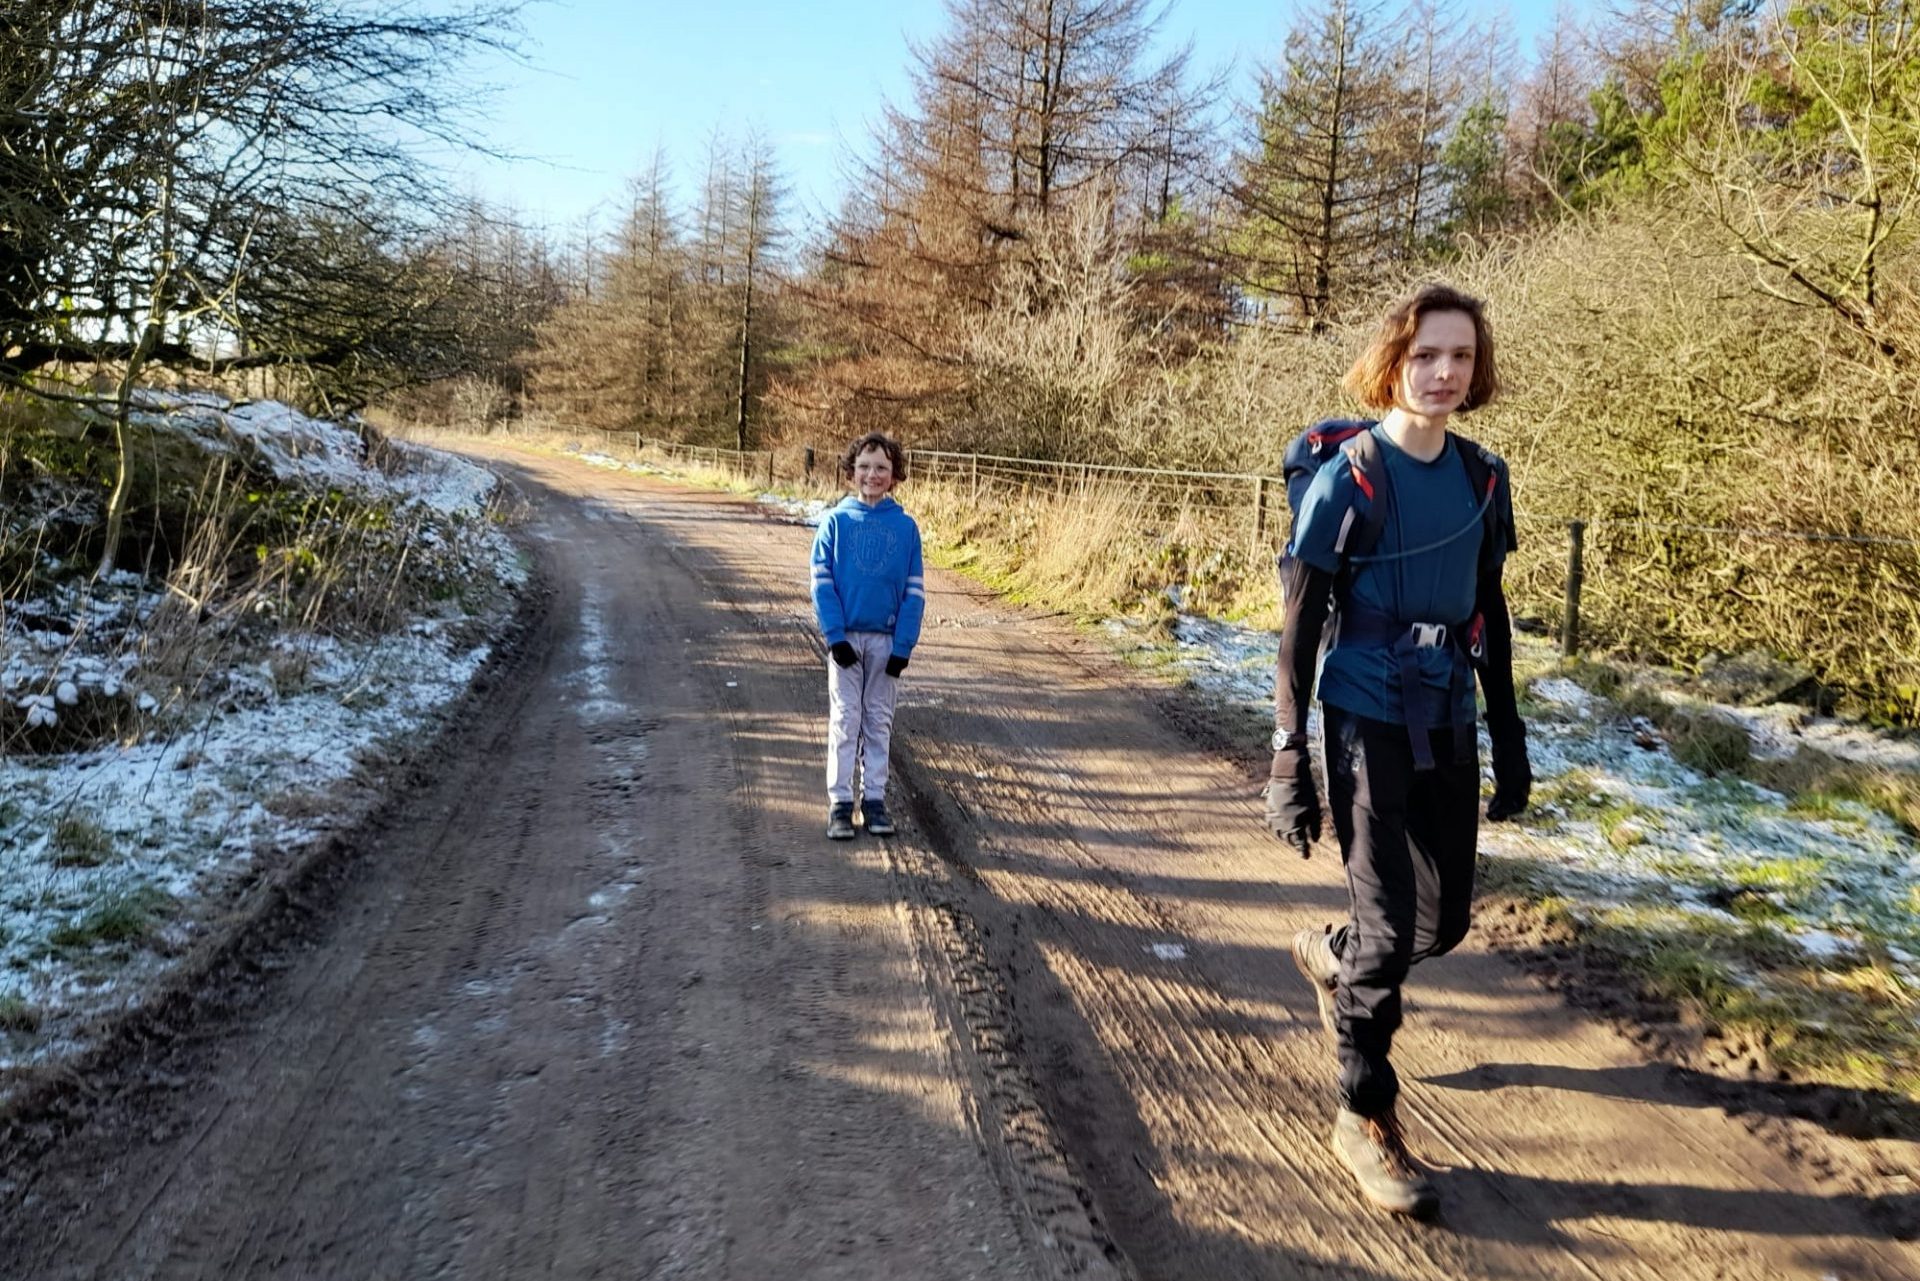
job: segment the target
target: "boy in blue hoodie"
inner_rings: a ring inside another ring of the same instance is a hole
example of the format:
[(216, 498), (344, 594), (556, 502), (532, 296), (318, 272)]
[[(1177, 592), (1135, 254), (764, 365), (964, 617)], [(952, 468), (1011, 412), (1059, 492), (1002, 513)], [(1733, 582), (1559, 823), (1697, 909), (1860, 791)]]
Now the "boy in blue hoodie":
[(853, 441), (842, 458), (841, 473), (856, 491), (823, 517), (812, 547), (812, 600), (830, 656), (827, 785), (829, 800), (828, 838), (852, 839), (856, 772), (861, 778), (861, 808), (867, 832), (882, 837), (896, 830), (884, 803), (897, 680), (907, 665), (921, 628), (925, 605), (921, 541), (917, 525), (890, 494), (907, 473), (904, 451), (893, 438), (876, 431)]

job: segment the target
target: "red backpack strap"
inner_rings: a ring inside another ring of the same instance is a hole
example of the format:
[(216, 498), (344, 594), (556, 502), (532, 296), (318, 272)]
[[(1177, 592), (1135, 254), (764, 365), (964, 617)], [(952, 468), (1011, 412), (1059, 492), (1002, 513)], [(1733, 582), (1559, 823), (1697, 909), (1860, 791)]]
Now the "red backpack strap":
[(1355, 485), (1366, 501), (1363, 510), (1356, 509), (1349, 512), (1348, 525), (1343, 528), (1339, 549), (1344, 557), (1367, 556), (1377, 546), (1383, 529), (1390, 497), (1390, 489), (1387, 474), (1377, 441), (1370, 429), (1353, 436), (1340, 447), (1346, 456)]

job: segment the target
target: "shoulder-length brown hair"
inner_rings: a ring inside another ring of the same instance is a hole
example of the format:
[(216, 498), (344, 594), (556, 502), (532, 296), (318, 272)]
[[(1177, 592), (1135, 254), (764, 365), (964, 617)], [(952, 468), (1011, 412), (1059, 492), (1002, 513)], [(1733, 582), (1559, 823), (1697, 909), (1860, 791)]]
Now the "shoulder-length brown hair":
[(1422, 318), (1432, 313), (1453, 311), (1467, 315), (1473, 323), (1476, 340), (1474, 366), (1468, 394), (1457, 412), (1466, 412), (1494, 401), (1500, 390), (1493, 337), (1482, 300), (1446, 284), (1437, 282), (1424, 285), (1395, 303), (1383, 316), (1372, 339), (1344, 376), (1343, 387), (1370, 410), (1385, 410), (1394, 407), (1400, 371)]
[(881, 449), (891, 462), (895, 482), (903, 481), (907, 478), (908, 462), (906, 453), (898, 441), (883, 432), (873, 431), (850, 442), (841, 459), (840, 467), (842, 478), (849, 481), (853, 478), (855, 463), (860, 454), (871, 448)]

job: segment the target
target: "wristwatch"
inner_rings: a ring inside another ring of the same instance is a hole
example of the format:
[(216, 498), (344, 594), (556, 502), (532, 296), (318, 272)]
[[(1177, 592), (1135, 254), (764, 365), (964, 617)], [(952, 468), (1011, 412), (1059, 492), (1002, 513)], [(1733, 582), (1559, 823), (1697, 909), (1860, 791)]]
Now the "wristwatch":
[(1272, 737), (1272, 748), (1276, 751), (1304, 748), (1308, 746), (1308, 736), (1303, 732), (1276, 729)]

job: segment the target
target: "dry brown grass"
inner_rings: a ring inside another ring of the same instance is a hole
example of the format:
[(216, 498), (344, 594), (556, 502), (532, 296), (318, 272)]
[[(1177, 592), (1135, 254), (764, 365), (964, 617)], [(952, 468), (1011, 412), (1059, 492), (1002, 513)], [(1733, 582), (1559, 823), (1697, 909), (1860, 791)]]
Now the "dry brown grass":
[(1249, 512), (1201, 506), (1170, 507), (1149, 499), (1124, 482), (1096, 482), (1060, 489), (988, 490), (978, 496), (964, 483), (922, 480), (902, 489), (898, 497), (918, 519), (946, 563), (963, 568), (1020, 598), (1076, 613), (1141, 612), (1157, 617), (1170, 607), (1167, 588), (1181, 588), (1186, 610), (1275, 625), (1277, 590), (1269, 549), (1255, 546), (1249, 536)]

